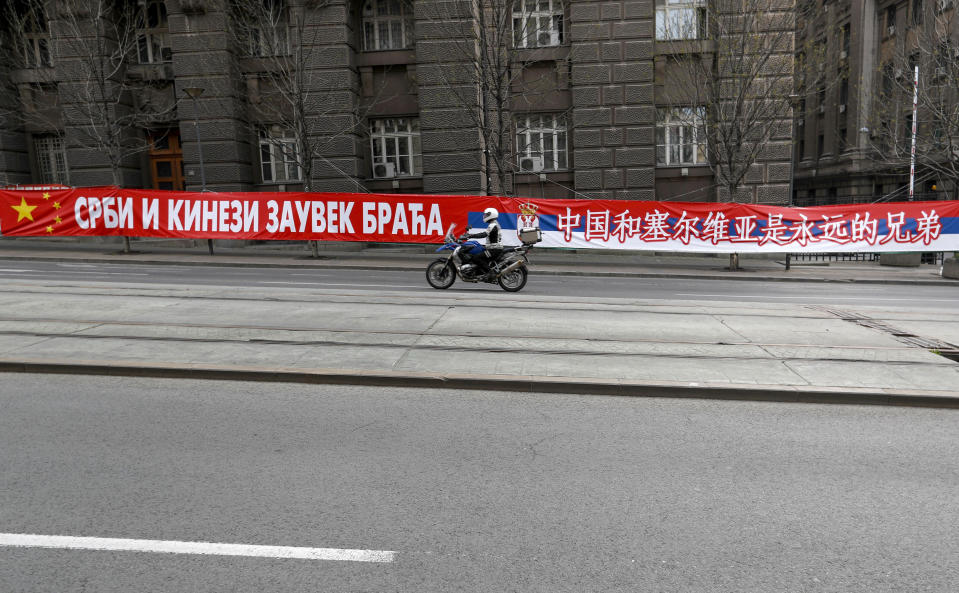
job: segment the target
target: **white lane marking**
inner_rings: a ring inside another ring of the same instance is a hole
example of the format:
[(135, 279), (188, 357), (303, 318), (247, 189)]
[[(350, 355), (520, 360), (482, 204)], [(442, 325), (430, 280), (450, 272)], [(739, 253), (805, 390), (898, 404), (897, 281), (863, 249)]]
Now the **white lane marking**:
[[(148, 273), (126, 272), (115, 272), (95, 271), (71, 270), (64, 271), (53, 271), (53, 270), (38, 272), (34, 273), (41, 273), (49, 275), (52, 274), (72, 274), (76, 275), (80, 274), (93, 275), (102, 275), (106, 276), (110, 275), (131, 276), (145, 276), (149, 275)], [(28, 270), (20, 270), (24, 272)]]
[[(715, 297), (719, 297), (735, 299), (745, 298), (764, 299), (799, 299), (820, 298), (830, 300), (855, 300), (860, 301), (866, 299), (872, 301), (904, 301), (915, 302), (916, 298), (883, 298), (866, 296), (846, 297), (839, 297), (825, 296), (817, 297), (816, 295), (798, 296), (780, 296), (758, 295), (737, 295), (715, 294), (681, 293), (676, 293), (676, 296)], [(956, 302), (956, 299), (932, 299), (922, 298), (922, 302)]]
[(30, 269), (0, 269), (0, 272), (11, 273), (29, 272), (33, 272), (36, 270)]
[(333, 286), (362, 287), (393, 288), (420, 288), (427, 285), (411, 285), (389, 284), (369, 284), (347, 283), (308, 282), (302, 281), (262, 281), (262, 284), (298, 285)]
[(62, 536), (27, 534), (0, 533), (0, 546), (85, 550), (146, 552), (159, 553), (255, 557), (390, 563), (394, 560), (395, 552), (389, 551), (256, 545), (133, 539)]

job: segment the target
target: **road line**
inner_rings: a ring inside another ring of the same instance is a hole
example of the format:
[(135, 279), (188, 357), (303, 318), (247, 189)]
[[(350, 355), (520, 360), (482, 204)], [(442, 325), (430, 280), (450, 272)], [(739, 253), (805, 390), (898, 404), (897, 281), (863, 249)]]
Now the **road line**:
[(9, 273), (35, 272), (34, 271), (36, 270), (30, 269), (0, 269), (0, 272)]
[[(844, 297), (839, 297), (816, 295), (794, 296), (747, 295), (711, 294), (683, 293), (675, 293), (675, 296), (706, 297), (719, 297), (733, 299), (747, 298), (760, 299), (809, 299), (815, 297), (831, 300), (853, 300), (862, 301), (866, 299), (870, 301), (900, 301), (915, 302), (917, 298), (880, 298), (868, 296)], [(922, 302), (956, 302), (956, 299), (934, 299), (922, 298)]]
[(342, 561), (388, 563), (394, 560), (395, 552), (391, 551), (256, 545), (133, 539), (62, 536), (27, 534), (0, 533), (0, 546), (81, 550), (120, 551), (229, 556)]
[(419, 285), (382, 284), (337, 283), (317, 282), (289, 281), (261, 281), (260, 284), (298, 285), (299, 286), (307, 285), (326, 286), (368, 287), (385, 288), (422, 288), (427, 284)]

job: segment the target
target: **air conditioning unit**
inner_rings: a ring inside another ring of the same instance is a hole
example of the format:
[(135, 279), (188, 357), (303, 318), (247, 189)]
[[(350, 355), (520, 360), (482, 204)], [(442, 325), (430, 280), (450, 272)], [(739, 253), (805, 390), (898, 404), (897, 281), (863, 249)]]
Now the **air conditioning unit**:
[(537, 157), (523, 157), (520, 159), (519, 166), (520, 172), (541, 172), (544, 168), (544, 159), (541, 155)]
[(394, 178), (396, 175), (395, 164), (391, 162), (385, 163), (375, 163), (373, 166), (373, 174), (374, 178), (379, 179)]
[(820, 114), (824, 114), (825, 112), (825, 106), (824, 104), (820, 104), (818, 110), (818, 111)]
[(887, 35), (890, 36), (894, 35), (896, 31), (896, 27), (893, 25), (887, 27)]
[(845, 113), (846, 109), (846, 105), (844, 104), (840, 104), (839, 107), (839, 113)]
[(934, 73), (935, 78), (940, 79), (940, 78), (944, 78), (946, 75), (946, 68), (944, 67), (936, 67)]
[(842, 50), (841, 52), (840, 50), (839, 58), (840, 60), (844, 60), (847, 59), (848, 55), (848, 52), (844, 50)]
[(895, 68), (894, 71), (894, 75), (895, 79), (899, 80), (903, 78), (904, 76), (904, 72), (902, 68)]
[(959, 59), (959, 47), (957, 47), (952, 49), (952, 55), (954, 59)]

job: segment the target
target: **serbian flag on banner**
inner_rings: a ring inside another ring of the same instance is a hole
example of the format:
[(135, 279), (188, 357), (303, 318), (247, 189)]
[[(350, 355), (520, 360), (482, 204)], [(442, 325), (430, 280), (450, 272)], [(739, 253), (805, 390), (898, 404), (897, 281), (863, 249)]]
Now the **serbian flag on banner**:
[(959, 251), (959, 201), (854, 204), (796, 208), (748, 204), (602, 200), (551, 200), (487, 196), (273, 192), (181, 192), (103, 187), (81, 188), (44, 187), (0, 189), (0, 236), (117, 236), (210, 239), (354, 241), (404, 243), (440, 243), (451, 226), (457, 234), (468, 228), (485, 227), (483, 211), (490, 207), (498, 209), (504, 244), (519, 244), (519, 230), (530, 227), (540, 228), (543, 240), (538, 247), (644, 250), (711, 253)]

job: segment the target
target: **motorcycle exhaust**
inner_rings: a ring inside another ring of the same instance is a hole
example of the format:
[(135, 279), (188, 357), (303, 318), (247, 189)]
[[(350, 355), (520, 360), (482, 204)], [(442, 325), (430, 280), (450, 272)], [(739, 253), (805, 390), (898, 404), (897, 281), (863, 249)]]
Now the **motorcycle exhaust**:
[(498, 279), (502, 276), (511, 272), (524, 264), (522, 260), (514, 262), (497, 274), (496, 278)]

